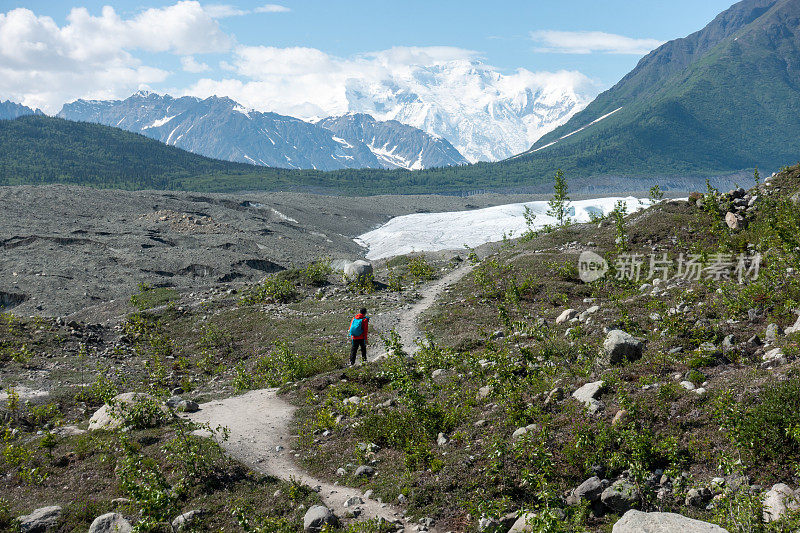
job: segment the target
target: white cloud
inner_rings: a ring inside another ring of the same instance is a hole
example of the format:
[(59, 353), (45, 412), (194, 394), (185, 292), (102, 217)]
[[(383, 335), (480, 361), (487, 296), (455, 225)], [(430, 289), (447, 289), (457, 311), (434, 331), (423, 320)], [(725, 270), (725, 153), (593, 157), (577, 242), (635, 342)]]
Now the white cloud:
[(299, 47), (282, 48), (262, 46), (241, 46), (235, 49), (232, 61), (222, 65), (237, 76), (223, 80), (201, 79), (185, 93), (198, 96), (227, 95), (248, 107), (264, 111), (272, 111), (302, 118), (313, 118), (346, 113), (349, 109), (347, 94), (348, 87), (354, 83), (379, 83), (410, 74), (415, 67), (423, 66), (428, 67), (452, 61), (472, 60), (478, 56), (476, 52), (454, 47), (397, 47), (382, 51), (365, 53), (346, 58), (335, 57), (315, 48)]
[(275, 4), (268, 4), (255, 8), (254, 13), (278, 13), (289, 12), (292, 10), (289, 8), (281, 5)]
[(50, 17), (37, 15), (29, 9), (21, 8), (0, 14), (0, 95), (51, 112), (56, 112), (62, 103), (77, 98), (111, 98), (125, 96), (139, 89), (165, 80), (170, 72), (144, 65), (133, 55), (133, 51), (164, 52), (187, 56), (198, 53), (221, 52), (231, 49), (234, 40), (221, 30), (216, 20), (197, 1), (181, 1), (163, 8), (145, 10), (129, 18), (123, 18), (111, 7), (105, 6), (99, 15), (92, 15), (86, 8), (74, 8), (69, 12), (66, 25), (60, 26)]
[(255, 13), (279, 13), (290, 12), (291, 8), (276, 4), (267, 4), (251, 10), (242, 9), (228, 4), (208, 4), (203, 7), (205, 12), (209, 14), (213, 18), (223, 18), (243, 16)]
[(205, 72), (211, 70), (210, 66), (205, 63), (199, 62), (192, 56), (185, 56), (181, 58), (181, 62), (183, 70), (190, 73), (200, 73)]
[(539, 45), (534, 51), (549, 53), (588, 54), (596, 52), (610, 54), (644, 55), (664, 43), (656, 39), (639, 39), (597, 31), (569, 31), (541, 30), (532, 32), (529, 37)]

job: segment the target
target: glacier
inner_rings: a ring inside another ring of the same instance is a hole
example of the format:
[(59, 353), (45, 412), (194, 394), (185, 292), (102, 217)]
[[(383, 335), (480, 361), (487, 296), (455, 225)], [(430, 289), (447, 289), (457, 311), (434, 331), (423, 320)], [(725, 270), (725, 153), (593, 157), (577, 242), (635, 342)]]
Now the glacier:
[[(527, 230), (524, 214), (526, 205), (536, 214), (534, 229), (556, 224), (556, 220), (547, 214), (548, 208), (547, 200), (509, 204), (467, 211), (411, 214), (393, 218), (381, 226), (357, 237), (355, 241), (362, 246), (368, 248), (367, 259), (374, 260), (410, 253), (460, 249), (502, 240), (504, 236), (519, 237)], [(628, 214), (647, 207), (653, 203), (649, 200), (630, 197), (610, 197), (570, 202), (568, 214), (571, 221), (577, 223), (589, 222), (593, 217), (606, 215), (614, 209), (618, 201), (624, 201)]]

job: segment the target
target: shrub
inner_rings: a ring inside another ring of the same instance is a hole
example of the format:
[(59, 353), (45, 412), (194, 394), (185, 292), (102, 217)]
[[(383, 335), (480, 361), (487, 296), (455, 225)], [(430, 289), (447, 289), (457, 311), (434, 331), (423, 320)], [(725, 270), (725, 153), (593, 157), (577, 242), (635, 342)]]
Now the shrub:
[(736, 402), (730, 392), (724, 393), (716, 398), (714, 407), (716, 416), (735, 444), (741, 451), (747, 453), (757, 462), (775, 460), (783, 462), (800, 459), (800, 441), (794, 439), (791, 430), (800, 424), (800, 378), (794, 376), (787, 381), (766, 387), (759, 397), (754, 396), (743, 402)]
[(287, 303), (293, 301), (297, 296), (297, 291), (295, 286), (288, 280), (277, 275), (268, 277), (260, 284), (245, 291), (241, 299), (243, 303), (250, 305), (264, 303)]
[(143, 283), (139, 285), (139, 292), (131, 296), (130, 301), (132, 306), (142, 311), (164, 305), (171, 301), (176, 300), (179, 296), (176, 290), (169, 288), (162, 287), (158, 288), (153, 288)]
[(409, 271), (415, 282), (427, 281), (433, 279), (435, 276), (435, 270), (428, 262), (424, 256), (420, 255), (410, 259), (408, 265)]

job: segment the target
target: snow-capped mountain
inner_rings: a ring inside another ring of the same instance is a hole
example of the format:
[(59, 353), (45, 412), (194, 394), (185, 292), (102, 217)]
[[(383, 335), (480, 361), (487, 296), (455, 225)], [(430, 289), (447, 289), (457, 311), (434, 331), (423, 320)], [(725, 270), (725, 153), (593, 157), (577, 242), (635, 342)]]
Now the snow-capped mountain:
[(419, 129), (393, 121), (377, 122), (372, 116), (365, 114), (353, 114), (340, 117), (331, 117), (318, 122), (319, 125), (335, 134), (337, 138), (362, 140), (373, 154), (388, 168), (396, 167), (417, 170), (433, 166), (449, 166), (467, 164), (465, 158), (447, 141), (422, 132)]
[(477, 60), (458, 60), (430, 66), (413, 66), (379, 81), (358, 78), (348, 81), (346, 94), (349, 112), (370, 114), (378, 120), (396, 120), (447, 140), (471, 162), (503, 159), (527, 150), (540, 137), (565, 122), (589, 103), (593, 96), (586, 79), (570, 72), (539, 74), (523, 70), (507, 76)]
[(2, 101), (0, 104), (0, 120), (14, 119), (26, 115), (43, 115), (42, 111), (38, 109), (32, 109), (20, 104), (10, 101)]
[(445, 140), (436, 138), (422, 131), (394, 122), (377, 122), (371, 117), (344, 117), (327, 121), (331, 128), (283, 115), (248, 110), (229, 98), (211, 97), (204, 99), (193, 97), (174, 98), (168, 95), (140, 92), (124, 100), (106, 101), (92, 101), (80, 100), (64, 105), (58, 116), (66, 119), (93, 122), (133, 131), (189, 151), (214, 158), (274, 167), (331, 170), (347, 168), (426, 168), (466, 163), (465, 159)]

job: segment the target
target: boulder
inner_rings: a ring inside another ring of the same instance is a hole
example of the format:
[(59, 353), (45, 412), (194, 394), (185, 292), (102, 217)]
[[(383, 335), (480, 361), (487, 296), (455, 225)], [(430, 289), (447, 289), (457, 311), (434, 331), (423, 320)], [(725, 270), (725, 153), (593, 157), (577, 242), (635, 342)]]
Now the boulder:
[(370, 477), (375, 474), (375, 469), (369, 466), (363, 465), (357, 468), (353, 474), (357, 477)]
[(584, 404), (591, 413), (594, 414), (602, 408), (602, 403), (597, 399), (605, 383), (601, 380), (595, 382), (587, 383), (572, 393), (572, 397)]
[(707, 488), (704, 487), (700, 488), (693, 488), (688, 491), (684, 502), (687, 507), (704, 508), (711, 499), (713, 495), (711, 491)]
[(201, 510), (191, 510), (176, 517), (171, 524), (174, 532), (177, 533), (192, 528), (205, 512)]
[(558, 317), (555, 322), (557, 324), (561, 324), (569, 321), (576, 317), (578, 313), (578, 311), (574, 309), (566, 309)]
[(600, 499), (604, 488), (602, 481), (598, 476), (595, 476), (586, 480), (573, 490), (573, 495), (578, 501), (583, 500), (587, 500), (591, 502), (594, 502)]
[(338, 527), (338, 519), (330, 509), (323, 505), (315, 505), (308, 509), (308, 510), (304, 516), (304, 533), (319, 533), (327, 525), (333, 527)]
[(783, 335), (783, 331), (778, 324), (772, 323), (767, 326), (766, 331), (765, 338), (768, 342), (773, 343), (777, 340), (779, 336)]
[(364, 504), (364, 500), (361, 497), (355, 496), (349, 498), (345, 501), (343, 505), (347, 508), (355, 506)]
[(538, 430), (539, 426), (536, 424), (531, 424), (525, 427), (521, 427), (515, 430), (512, 435), (512, 439), (517, 439), (528, 433)]
[(199, 411), (199, 405), (195, 402), (191, 400), (181, 400), (177, 405), (177, 411), (181, 412), (190, 413), (194, 413)]
[(794, 325), (786, 328), (785, 330), (785, 334), (788, 335), (795, 333), (800, 332), (800, 317), (799, 315)]
[(638, 488), (633, 484), (625, 480), (618, 480), (604, 490), (601, 495), (601, 500), (603, 504), (618, 513), (625, 512), (635, 505), (640, 500), (640, 494)]
[(725, 529), (713, 524), (689, 518), (675, 513), (655, 512), (647, 513), (629, 509), (613, 526), (612, 533), (729, 533)]
[(153, 396), (143, 393), (130, 392), (115, 396), (111, 402), (102, 406), (90, 419), (88, 429), (90, 430), (109, 429), (117, 429), (121, 427), (123, 422), (121, 414), (121, 410), (127, 406), (131, 406), (141, 401), (153, 402), (154, 405), (158, 405), (165, 416), (168, 412), (166, 407), (162, 405)]
[(345, 266), (343, 270), (344, 277), (349, 280), (358, 280), (362, 281), (369, 278), (373, 273), (373, 267), (371, 263), (363, 260), (357, 260)]
[(525, 533), (532, 532), (532, 527), (530, 524), (536, 516), (534, 513), (526, 512), (521, 515), (517, 519), (513, 524), (508, 533)]
[(88, 533), (130, 533), (132, 530), (132, 526), (121, 514), (112, 512), (97, 517), (92, 523), (89, 528)]
[(736, 231), (741, 229), (745, 227), (745, 220), (743, 216), (732, 212), (728, 212), (725, 217), (725, 221), (728, 227), (732, 230)]
[(774, 485), (766, 494), (764, 500), (764, 508), (763, 513), (764, 521), (771, 522), (779, 520), (789, 511), (795, 511), (800, 509), (800, 499), (788, 485), (782, 483)]
[(612, 365), (641, 358), (644, 347), (644, 342), (621, 330), (613, 330), (608, 333), (603, 345), (605, 356), (605, 363)]
[(59, 506), (49, 506), (34, 510), (31, 514), (17, 517), (21, 533), (43, 533), (56, 527), (62, 513), (62, 508)]

